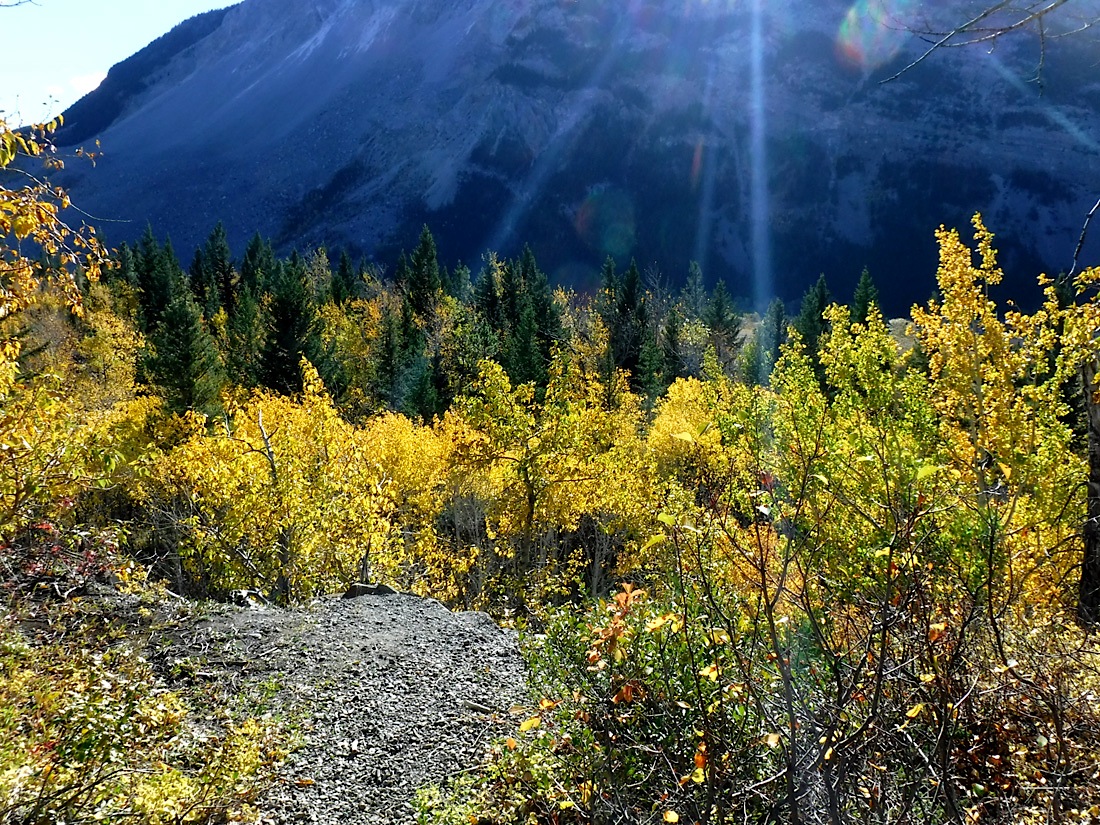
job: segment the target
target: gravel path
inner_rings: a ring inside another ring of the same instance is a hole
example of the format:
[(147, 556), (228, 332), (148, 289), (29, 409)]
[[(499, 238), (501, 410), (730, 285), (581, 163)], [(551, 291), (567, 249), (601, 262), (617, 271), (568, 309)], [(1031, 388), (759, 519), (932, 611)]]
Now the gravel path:
[(397, 593), (348, 599), (326, 598), (305, 609), (223, 609), (206, 618), (181, 639), (174, 655), (201, 654), (199, 660), (240, 682), (273, 679), (280, 687), (274, 702), (304, 717), (304, 744), (283, 766), (279, 780), (260, 801), (262, 821), (275, 825), (294, 823), (413, 823), (411, 800), (417, 787), (445, 779), (478, 764), (491, 740), (515, 730), (518, 719), (509, 709), (525, 701), (525, 677), (515, 632), (501, 630), (485, 613), (452, 613), (436, 601)]

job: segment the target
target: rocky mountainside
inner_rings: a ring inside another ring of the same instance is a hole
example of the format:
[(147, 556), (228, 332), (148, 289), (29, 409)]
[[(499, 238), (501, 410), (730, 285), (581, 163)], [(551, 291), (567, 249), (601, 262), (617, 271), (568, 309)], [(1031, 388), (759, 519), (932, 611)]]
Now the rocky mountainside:
[[(411, 247), (423, 222), (433, 227), (444, 258), (476, 265), (487, 247), (511, 254), (525, 241), (557, 281), (588, 288), (606, 254), (656, 267), (673, 283), (698, 259), (711, 281), (725, 277), (733, 293), (761, 303), (773, 291), (791, 301), (823, 271), (836, 293), (846, 297), (864, 265), (869, 266), (893, 312), (930, 293), (936, 254), (931, 232), (941, 223), (963, 226), (978, 209), (1001, 239), (1009, 279), (1028, 285), (1037, 271), (1068, 268), (1085, 215), (1100, 193), (1100, 87), (1089, 33), (1048, 42), (1040, 84), (1032, 81), (1041, 57), (1037, 39), (1025, 34), (1000, 41), (996, 49), (944, 50), (888, 84), (878, 82), (906, 64), (923, 46), (878, 0), (762, 3), (758, 18), (753, 3), (643, 0), (246, 0), (233, 8), (198, 17), (116, 68), (103, 87), (69, 110), (66, 144), (101, 140), (104, 154), (95, 168), (73, 163), (63, 179), (82, 208), (102, 219), (109, 242), (134, 239), (149, 222), (184, 251), (201, 241), (218, 220), (224, 220), (237, 250), (257, 230), (286, 250), (328, 244), (392, 264), (396, 249)], [(1085, 256), (1100, 254), (1100, 238)]]

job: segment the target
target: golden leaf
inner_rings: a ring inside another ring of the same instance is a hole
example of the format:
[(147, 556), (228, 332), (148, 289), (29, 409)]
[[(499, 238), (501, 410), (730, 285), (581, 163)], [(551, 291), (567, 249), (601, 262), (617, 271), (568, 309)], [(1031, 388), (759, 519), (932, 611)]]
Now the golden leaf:
[(519, 728), (519, 733), (524, 733), (540, 726), (541, 724), (541, 718), (538, 716), (533, 716), (522, 723)]

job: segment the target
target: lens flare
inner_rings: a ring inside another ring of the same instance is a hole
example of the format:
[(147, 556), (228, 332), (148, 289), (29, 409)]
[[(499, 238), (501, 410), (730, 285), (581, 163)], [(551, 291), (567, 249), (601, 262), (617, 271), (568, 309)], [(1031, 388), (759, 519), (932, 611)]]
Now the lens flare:
[(837, 39), (838, 54), (846, 61), (865, 70), (871, 71), (887, 63), (897, 55), (909, 35), (901, 20), (913, 4), (911, 0), (858, 0), (849, 10), (840, 27)]
[(576, 211), (575, 226), (577, 233), (588, 246), (604, 255), (610, 255), (619, 262), (629, 256), (636, 244), (635, 208), (632, 199), (625, 193), (613, 187), (591, 193)]

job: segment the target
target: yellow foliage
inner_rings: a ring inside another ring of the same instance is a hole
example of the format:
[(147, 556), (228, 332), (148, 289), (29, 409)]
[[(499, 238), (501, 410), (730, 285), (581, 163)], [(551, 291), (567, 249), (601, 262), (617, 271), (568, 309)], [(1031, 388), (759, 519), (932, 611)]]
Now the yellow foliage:
[(314, 369), (305, 362), (304, 395), (298, 401), (258, 391), (243, 405), (233, 408), (227, 425), (213, 432), (199, 431), (156, 463), (151, 496), (178, 508), (176, 514), (188, 537), (181, 551), (189, 568), (202, 581), (219, 591), (244, 586), (262, 587), (289, 601), (342, 588), (364, 576), (378, 553), (383, 559), (391, 528), (381, 474), (361, 433), (338, 416)]

